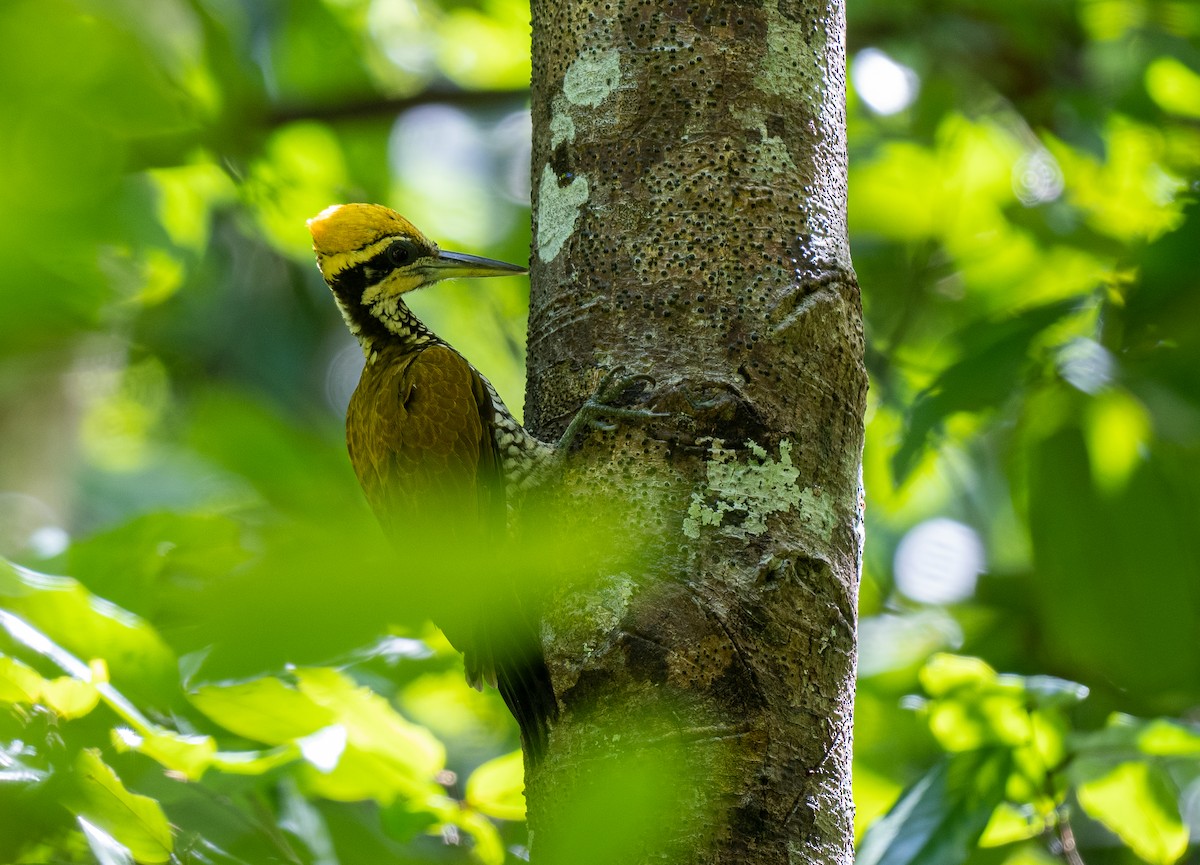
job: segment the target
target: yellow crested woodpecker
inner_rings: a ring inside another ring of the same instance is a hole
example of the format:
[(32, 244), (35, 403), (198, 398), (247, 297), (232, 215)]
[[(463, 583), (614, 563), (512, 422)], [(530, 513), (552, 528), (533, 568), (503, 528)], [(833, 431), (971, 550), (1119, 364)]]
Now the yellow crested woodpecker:
[[(387, 534), (400, 549), (433, 518), (440, 537), (448, 528), (465, 542), (487, 540), (488, 533), (504, 531), (508, 501), (516, 493), (540, 480), (580, 427), (597, 415), (646, 416), (654, 413), (606, 406), (603, 402), (640, 377), (625, 378), (613, 389), (611, 374), (570, 425), (557, 447), (536, 439), (512, 416), (489, 381), (454, 349), (420, 322), (402, 299), (406, 293), (446, 278), (501, 276), (526, 273), (526, 268), (465, 254), (443, 251), (395, 211), (375, 204), (333, 205), (308, 222), (319, 267), (349, 327), (363, 348), (367, 362), (347, 411), (347, 441), (350, 458), (366, 497)], [(453, 645), (463, 653), (468, 682), (478, 688), (485, 681), (495, 683), (519, 724), (526, 749), (536, 758), (545, 744), (549, 724), (557, 717), (557, 705), (540, 647), (535, 620), (517, 600), (515, 588), (489, 588), (486, 602), (474, 597), (477, 581), (459, 592), (445, 585), (431, 615)]]

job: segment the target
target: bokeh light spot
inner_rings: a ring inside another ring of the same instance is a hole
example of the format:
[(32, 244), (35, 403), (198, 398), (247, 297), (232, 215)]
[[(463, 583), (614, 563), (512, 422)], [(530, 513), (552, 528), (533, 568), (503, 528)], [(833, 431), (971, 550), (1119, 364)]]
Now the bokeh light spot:
[(852, 83), (860, 98), (875, 114), (888, 115), (896, 114), (911, 105), (918, 95), (920, 83), (919, 77), (914, 70), (894, 60), (880, 49), (866, 48), (855, 56), (851, 69)]
[(898, 589), (906, 596), (917, 601), (934, 604), (949, 604), (965, 600), (973, 595), (978, 575), (985, 569), (985, 558), (982, 543), (974, 529), (950, 518), (936, 518), (920, 523), (908, 532), (899, 545), (894, 559), (895, 578)]

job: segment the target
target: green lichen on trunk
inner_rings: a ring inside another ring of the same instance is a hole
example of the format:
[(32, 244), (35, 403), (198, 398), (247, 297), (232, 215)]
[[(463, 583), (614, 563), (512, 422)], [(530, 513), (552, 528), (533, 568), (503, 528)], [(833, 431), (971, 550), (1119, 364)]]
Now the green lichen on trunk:
[(688, 538), (699, 539), (702, 526), (724, 527), (731, 534), (760, 535), (767, 531), (767, 516), (796, 509), (822, 536), (827, 536), (835, 523), (836, 515), (828, 505), (828, 501), (817, 492), (799, 485), (800, 472), (791, 459), (792, 443), (786, 439), (779, 443), (779, 460), (771, 458), (765, 448), (753, 441), (746, 441), (747, 458), (739, 461), (737, 451), (725, 448), (721, 439), (713, 439), (709, 458), (705, 463), (706, 479), (704, 491), (694, 491), (681, 529)]

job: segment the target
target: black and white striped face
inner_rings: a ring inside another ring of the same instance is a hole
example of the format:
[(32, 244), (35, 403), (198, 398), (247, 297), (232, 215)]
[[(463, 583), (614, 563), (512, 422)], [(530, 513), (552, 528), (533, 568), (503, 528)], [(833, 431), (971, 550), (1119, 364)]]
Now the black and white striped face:
[(332, 291), (351, 330), (361, 336), (382, 327), (390, 331), (396, 318), (399, 298), (406, 293), (442, 279), (510, 275), (527, 272), (525, 268), (471, 255), (443, 251), (395, 211), (373, 204), (334, 205), (308, 221), (320, 270)]

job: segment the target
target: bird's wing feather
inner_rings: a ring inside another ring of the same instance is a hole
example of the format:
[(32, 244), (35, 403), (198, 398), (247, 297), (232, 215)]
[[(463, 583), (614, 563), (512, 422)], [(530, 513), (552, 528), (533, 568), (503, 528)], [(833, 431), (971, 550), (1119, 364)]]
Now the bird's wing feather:
[(366, 368), (347, 412), (347, 436), (351, 460), (368, 501), (392, 542), (424, 577), (418, 581), (428, 612), (454, 646), (467, 655), (468, 674), (473, 683), (492, 678), (490, 661), (483, 669), (476, 632), (481, 612), (488, 608), (487, 597), (497, 588), (479, 564), (504, 531), (503, 487), (495, 446), (486, 421), (492, 410), (491, 401), (479, 376), (465, 359), (447, 346), (434, 345), (418, 351), (380, 359)]
[[(446, 346), (434, 345), (402, 358), (384, 359), (366, 369), (348, 411), (347, 435), (351, 458), (368, 500), (390, 534), (411, 532), (424, 521), (463, 532), (491, 532), (503, 529), (499, 463), (487, 422), (493, 407), (479, 376), (465, 359)], [(466, 503), (479, 502), (475, 513)]]

